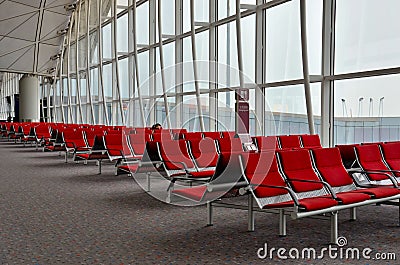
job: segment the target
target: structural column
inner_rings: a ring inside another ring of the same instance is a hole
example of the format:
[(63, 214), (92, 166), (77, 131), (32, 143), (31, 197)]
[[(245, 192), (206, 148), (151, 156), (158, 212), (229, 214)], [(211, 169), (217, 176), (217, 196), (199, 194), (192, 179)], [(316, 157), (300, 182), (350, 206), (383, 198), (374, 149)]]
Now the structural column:
[(37, 76), (24, 75), (19, 81), (20, 105), (19, 103), (20, 121), (22, 122), (26, 121), (31, 122), (38, 122), (40, 119), (40, 115), (39, 88), (39, 84)]

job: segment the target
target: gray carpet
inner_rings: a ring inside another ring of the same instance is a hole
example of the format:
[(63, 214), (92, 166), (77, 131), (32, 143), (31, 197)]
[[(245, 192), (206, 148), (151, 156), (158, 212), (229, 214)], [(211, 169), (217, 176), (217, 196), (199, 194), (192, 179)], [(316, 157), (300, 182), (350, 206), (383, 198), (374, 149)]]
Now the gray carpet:
[(339, 216), (339, 234), (347, 238), (349, 247), (362, 249), (371, 248), (374, 252), (394, 252), (397, 256), (397, 261), (358, 260), (330, 259), (327, 254), (323, 260), (302, 259), (298, 260), (273, 258), (259, 259), (256, 251), (267, 243), (269, 248), (300, 248), (312, 247), (318, 250), (329, 245), (329, 221), (309, 218), (288, 222), (288, 237), (278, 237), (278, 216), (264, 213), (256, 213), (256, 232), (247, 232), (247, 216), (245, 211), (220, 208), (215, 209), (214, 227), (206, 227), (206, 210), (205, 206), (195, 207), (181, 207), (169, 205), (154, 199), (143, 191), (133, 180), (125, 175), (115, 177), (112, 164), (103, 166), (103, 175), (96, 175), (98, 169), (93, 163), (88, 165), (71, 163), (65, 164), (62, 157), (55, 153), (36, 151), (34, 147), (27, 147), (0, 139), (0, 264), (256, 264), (260, 263), (277, 264), (399, 264), (400, 254), (400, 230), (398, 226), (398, 208), (391, 206), (366, 206), (358, 209), (358, 221), (348, 222), (349, 212), (341, 212)]

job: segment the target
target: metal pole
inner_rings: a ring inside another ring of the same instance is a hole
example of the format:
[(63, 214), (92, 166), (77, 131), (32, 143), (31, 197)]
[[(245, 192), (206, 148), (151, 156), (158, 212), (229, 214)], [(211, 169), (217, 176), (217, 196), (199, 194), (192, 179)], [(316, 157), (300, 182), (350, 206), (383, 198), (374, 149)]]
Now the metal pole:
[[(117, 11), (116, 13), (117, 5), (117, 1), (114, 1), (111, 8), (112, 8), (112, 12), (113, 16), (112, 21), (112, 48), (114, 55), (114, 64), (115, 83), (113, 79), (113, 86), (117, 92), (118, 98), (119, 100), (119, 104), (121, 119), (122, 124), (126, 123), (125, 122), (125, 118), (123, 112), (122, 102), (121, 91), (119, 76), (118, 54), (117, 51)], [(114, 115), (117, 117), (118, 113)], [(122, 33), (125, 34), (127, 33)]]
[[(103, 119), (105, 116), (105, 124), (107, 125), (111, 124), (109, 122), (107, 111), (107, 108), (105, 95), (104, 91), (103, 72), (103, 62), (102, 64), (103, 58), (103, 53), (102, 48), (103, 50), (102, 39), (102, 30), (101, 26), (102, 22), (102, 8), (103, 10), (102, 0), (97, 0), (98, 6), (98, 23), (97, 27), (98, 33), (98, 50), (99, 70), (98, 77), (101, 90), (102, 97), (103, 103)], [(100, 122), (100, 117), (99, 120)]]
[(314, 126), (314, 121), (311, 96), (310, 81), (308, 61), (307, 35), (306, 28), (307, 27), (306, 20), (306, 0), (300, 0), (300, 5), (301, 33), (302, 53), (303, 71), (304, 81), (305, 97), (306, 101), (307, 113), (309, 128), (309, 133), (314, 135), (315, 131)]
[(136, 83), (139, 100), (139, 104), (140, 112), (142, 120), (142, 126), (146, 128), (146, 122), (144, 110), (143, 106), (143, 102), (141, 94), (140, 82), (139, 78), (138, 61), (137, 52), (138, 54), (137, 47), (137, 37), (136, 20), (137, 16), (136, 1), (132, 1), (134, 2), (133, 7), (133, 12), (134, 16), (133, 21), (133, 46), (134, 52), (133, 59), (134, 57)]
[(200, 95), (200, 91), (198, 83), (198, 75), (196, 57), (196, 50), (195, 31), (194, 10), (194, 0), (190, 0), (190, 10), (191, 30), (192, 54), (193, 62), (194, 81), (196, 94), (197, 107), (199, 119), (200, 127), (201, 131), (204, 132), (205, 130), (201, 105)]
[[(75, 46), (76, 48), (75, 53), (76, 57), (75, 64), (76, 80), (77, 100), (78, 114), (79, 114), (76, 121), (79, 123), (83, 123), (82, 109), (81, 106), (81, 92), (79, 68), (79, 63), (80, 59), (79, 52), (79, 43), (80, 25), (80, 21), (79, 17), (81, 10), (81, 6), (79, 3), (75, 14), (76, 18), (75, 29)], [(79, 121), (78, 117), (80, 117), (80, 122)]]
[[(91, 124), (94, 124), (95, 122), (94, 110), (93, 105), (91, 91), (90, 69), (90, 57), (91, 52), (90, 45), (90, 29), (89, 31), (90, 25), (90, 13), (91, 15), (89, 1), (85, 1), (86, 9), (86, 25), (87, 29), (86, 34), (86, 54), (87, 58), (86, 61), (86, 76), (87, 92), (88, 94), (92, 120)], [(85, 122), (89, 123), (88, 121)]]
[(163, 94), (165, 111), (166, 113), (166, 117), (168, 128), (172, 129), (169, 113), (169, 107), (168, 102), (167, 91), (165, 82), (164, 63), (163, 49), (162, 36), (162, 14), (161, 16), (162, 11), (162, 7), (161, 0), (158, 0), (158, 26), (159, 46), (160, 61), (161, 73), (161, 78)]

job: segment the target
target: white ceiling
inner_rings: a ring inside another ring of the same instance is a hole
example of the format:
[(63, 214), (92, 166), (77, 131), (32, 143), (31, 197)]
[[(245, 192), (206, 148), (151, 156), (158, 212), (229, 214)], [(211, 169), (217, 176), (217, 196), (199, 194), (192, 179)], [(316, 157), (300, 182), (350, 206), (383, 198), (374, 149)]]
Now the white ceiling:
[(0, 72), (5, 72), (28, 73), (42, 75), (50, 75), (48, 70), (56, 66), (56, 61), (49, 58), (60, 52), (60, 47), (63, 36), (58, 36), (57, 31), (64, 29), (68, 26), (69, 19), (71, 12), (66, 11), (64, 6), (75, 2), (75, 0), (0, 0)]

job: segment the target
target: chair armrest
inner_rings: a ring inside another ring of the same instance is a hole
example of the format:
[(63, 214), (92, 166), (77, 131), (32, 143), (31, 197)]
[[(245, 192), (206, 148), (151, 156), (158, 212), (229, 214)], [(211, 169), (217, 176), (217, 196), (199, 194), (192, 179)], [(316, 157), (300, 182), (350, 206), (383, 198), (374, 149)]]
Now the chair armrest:
[[(353, 173), (370, 174), (378, 174), (387, 176), (388, 179), (392, 182), (394, 187), (398, 188), (398, 183), (396, 179), (391, 175), (386, 172), (382, 171), (367, 171), (359, 169), (356, 169), (352, 170), (348, 170), (348, 173), (352, 173), (350, 175)], [(388, 172), (390, 172), (389, 170)]]
[(289, 179), (288, 181), (290, 182), (295, 181), (300, 182), (317, 183), (323, 184), (328, 190), (331, 194), (334, 199), (337, 199), (336, 193), (333, 190), (329, 183), (328, 183), (324, 181), (311, 180), (297, 179)]
[(251, 187), (264, 187), (269, 188), (282, 189), (287, 191), (289, 195), (297, 206), (301, 205), (300, 204), (298, 198), (296, 194), (291, 188), (284, 186), (267, 185), (263, 184), (250, 184)]

